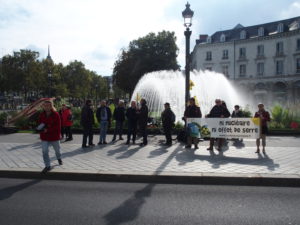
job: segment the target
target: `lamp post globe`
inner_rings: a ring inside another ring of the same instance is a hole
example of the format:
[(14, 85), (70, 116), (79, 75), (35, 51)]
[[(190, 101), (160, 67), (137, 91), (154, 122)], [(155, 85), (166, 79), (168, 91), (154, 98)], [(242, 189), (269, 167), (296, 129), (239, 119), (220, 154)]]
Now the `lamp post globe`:
[(190, 37), (192, 32), (191, 32), (189, 28), (192, 26), (192, 18), (194, 14), (194, 13), (190, 8), (190, 4), (187, 2), (185, 10), (182, 13), (182, 15), (184, 19), (184, 25), (186, 28), (184, 34), (186, 38), (186, 54), (185, 73), (186, 78), (185, 93), (185, 101), (186, 107), (191, 94), (189, 93), (190, 89)]

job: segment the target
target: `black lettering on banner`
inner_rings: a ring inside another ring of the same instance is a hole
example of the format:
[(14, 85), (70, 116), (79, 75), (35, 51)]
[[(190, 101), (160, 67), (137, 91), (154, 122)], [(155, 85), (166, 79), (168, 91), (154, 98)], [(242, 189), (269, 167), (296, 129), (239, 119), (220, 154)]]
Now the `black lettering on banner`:
[(214, 133), (218, 130), (215, 128), (213, 128), (211, 129), (212, 133)]
[(219, 125), (222, 126), (224, 125), (224, 121), (219, 121)]

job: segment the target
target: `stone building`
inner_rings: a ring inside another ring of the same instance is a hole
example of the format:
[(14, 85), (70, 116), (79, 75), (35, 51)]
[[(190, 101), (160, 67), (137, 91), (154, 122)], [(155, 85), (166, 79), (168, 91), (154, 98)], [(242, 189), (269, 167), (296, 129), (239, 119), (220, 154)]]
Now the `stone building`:
[(263, 102), (268, 105), (273, 105), (276, 103), (280, 103), (284, 105), (291, 105), (300, 104), (300, 17), (297, 17), (289, 19), (251, 26), (245, 27), (239, 24), (230, 30), (219, 31), (210, 36), (206, 35), (200, 35), (193, 50), (191, 64), (192, 69), (201, 70), (210, 70), (222, 73), (235, 83), (238, 88), (246, 93), (253, 102)]

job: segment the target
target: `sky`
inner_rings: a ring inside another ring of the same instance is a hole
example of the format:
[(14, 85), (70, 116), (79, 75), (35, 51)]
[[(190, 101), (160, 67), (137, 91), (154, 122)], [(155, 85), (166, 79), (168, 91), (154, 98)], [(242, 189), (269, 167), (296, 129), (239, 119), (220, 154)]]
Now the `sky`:
[[(71, 61), (78, 60), (83, 62), (87, 69), (94, 71), (103, 76), (108, 76), (112, 74), (113, 66), (122, 48), (126, 48), (131, 41), (144, 36), (151, 32), (158, 32), (163, 30), (174, 31), (177, 38), (176, 42), (179, 48), (178, 62), (184, 69), (185, 49), (185, 42), (182, 12), (185, 8), (186, 0), (0, 0), (0, 57), (23, 49), (30, 49), (40, 52), (40, 57), (44, 59), (47, 55), (47, 49), (49, 44), (52, 58), (55, 63), (62, 63), (66, 65)], [(232, 28), (239, 23), (245, 26), (249, 26), (300, 16), (300, 0), (189, 0), (191, 8), (194, 12), (191, 41), (191, 51), (194, 47), (196, 39), (202, 34), (211, 35), (215, 32)]]

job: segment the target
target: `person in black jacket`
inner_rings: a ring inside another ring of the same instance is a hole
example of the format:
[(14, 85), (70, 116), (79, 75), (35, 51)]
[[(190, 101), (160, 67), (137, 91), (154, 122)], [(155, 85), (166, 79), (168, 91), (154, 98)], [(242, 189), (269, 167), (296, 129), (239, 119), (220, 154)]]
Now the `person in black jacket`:
[(138, 117), (138, 123), (141, 134), (142, 138), (143, 136), (143, 141), (140, 145), (141, 147), (147, 145), (147, 132), (148, 114), (148, 108), (146, 104), (147, 103), (145, 99), (141, 99), (140, 104), (141, 102), (141, 108), (137, 111)]
[(231, 115), (232, 118), (239, 118), (243, 117), (243, 113), (240, 109), (240, 106), (239, 105), (235, 105), (234, 108), (234, 110)]
[[(224, 101), (223, 102), (219, 99), (216, 99), (215, 102), (215, 106), (213, 106), (213, 107), (208, 115), (206, 115), (206, 117), (211, 118), (226, 118), (230, 117), (230, 113), (228, 110)], [(225, 140), (221, 138), (217, 138), (218, 144), (218, 151), (221, 151), (222, 146), (224, 141)], [(210, 138), (210, 145), (208, 149), (207, 147), (207, 150), (212, 151), (213, 149), (215, 138)]]
[(170, 105), (169, 103), (165, 103), (164, 105), (165, 109), (162, 113), (161, 115), (162, 123), (164, 131), (166, 138), (166, 145), (172, 145), (172, 139), (171, 135), (175, 120), (176, 120), (175, 114), (173, 112), (170, 107)]
[[(184, 113), (184, 119), (186, 122), (187, 118), (200, 118), (202, 117), (202, 113), (201, 112), (200, 107), (196, 106), (194, 97), (189, 99), (189, 104), (186, 109)], [(184, 147), (189, 148), (191, 148), (192, 143), (193, 144), (195, 145), (195, 149), (198, 149), (198, 138), (196, 137), (191, 137), (188, 133), (187, 140), (188, 144)]]
[(126, 115), (128, 122), (128, 128), (127, 141), (126, 143), (127, 145), (130, 144), (131, 134), (132, 136), (132, 140), (133, 144), (135, 144), (137, 128), (137, 123), (138, 119), (137, 114), (136, 101), (132, 101), (131, 103), (131, 107), (129, 107), (126, 111)]
[(106, 106), (106, 101), (104, 100), (102, 100), (100, 104), (100, 107), (97, 109), (96, 114), (97, 119), (100, 125), (100, 137), (98, 145), (105, 144), (107, 144), (106, 140), (106, 136), (109, 125), (110, 127), (111, 119), (111, 112), (110, 108)]
[(93, 141), (93, 132), (92, 127), (94, 123), (94, 113), (92, 109), (92, 104), (91, 100), (86, 100), (85, 106), (82, 109), (81, 114), (81, 118), (80, 122), (82, 127), (83, 127), (83, 133), (82, 148), (87, 148), (87, 139), (88, 137), (88, 142), (90, 147), (94, 146)]
[(113, 116), (113, 118), (116, 122), (115, 126), (114, 135), (112, 141), (113, 143), (116, 139), (116, 135), (119, 134), (119, 140), (123, 140), (122, 136), (123, 130), (123, 123), (125, 119), (125, 112), (124, 101), (122, 100), (120, 100), (118, 106), (114, 111)]

